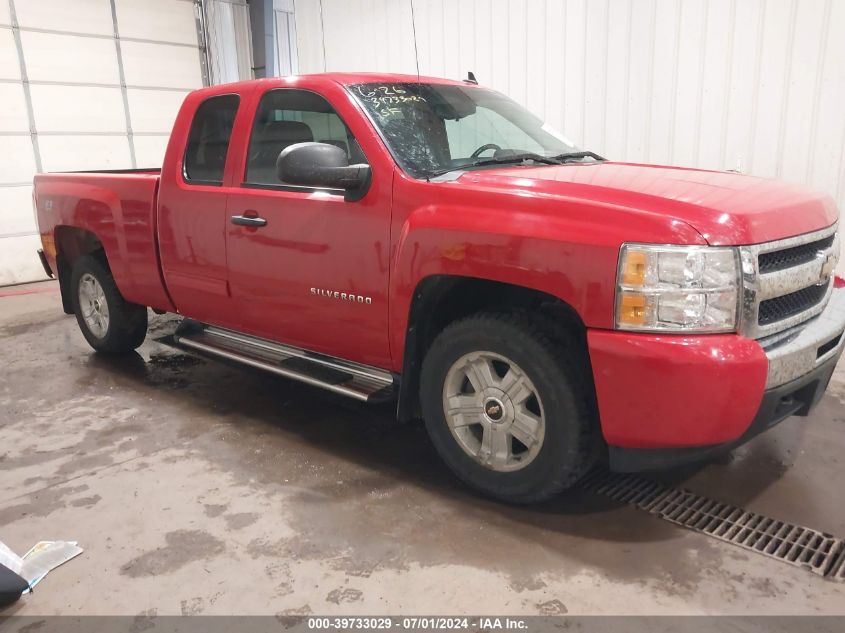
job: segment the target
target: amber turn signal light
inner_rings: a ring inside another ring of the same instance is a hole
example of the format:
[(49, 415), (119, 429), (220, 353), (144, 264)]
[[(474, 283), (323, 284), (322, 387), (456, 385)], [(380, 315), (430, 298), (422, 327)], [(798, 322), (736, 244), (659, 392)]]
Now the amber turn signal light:
[(645, 324), (646, 318), (646, 296), (638, 293), (626, 293), (621, 293), (617, 315), (618, 323), (630, 326), (637, 326)]
[(645, 282), (647, 255), (644, 251), (628, 250), (625, 254), (625, 258), (623, 262), (622, 279), (622, 284), (630, 286), (643, 286)]

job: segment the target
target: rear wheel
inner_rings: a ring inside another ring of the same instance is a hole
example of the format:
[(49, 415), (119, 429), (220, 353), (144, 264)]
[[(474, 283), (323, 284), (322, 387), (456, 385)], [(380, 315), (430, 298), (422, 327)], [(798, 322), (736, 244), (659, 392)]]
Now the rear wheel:
[(435, 339), (424, 360), (421, 378), (421, 402), (428, 432), (441, 457), (459, 478), (488, 495), (510, 502), (527, 503), (544, 500), (573, 485), (593, 465), (596, 424), (589, 403), (585, 376), (589, 367), (574, 345), (561, 344), (549, 338), (540, 326), (527, 317), (489, 314), (470, 317), (449, 326)]
[(148, 324), (146, 307), (127, 302), (122, 297), (107, 266), (94, 257), (85, 255), (79, 258), (74, 266), (71, 278), (71, 295), (75, 314), (80, 328), (87, 341), (96, 351), (106, 353), (122, 353), (131, 351), (141, 345), (145, 338)]

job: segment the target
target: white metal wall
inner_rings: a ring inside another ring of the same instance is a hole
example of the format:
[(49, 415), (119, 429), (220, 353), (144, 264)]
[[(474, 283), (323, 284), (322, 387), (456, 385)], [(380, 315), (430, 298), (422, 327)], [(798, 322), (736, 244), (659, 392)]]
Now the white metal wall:
[(202, 0), (203, 17), (206, 43), (208, 49), (209, 83), (218, 84), (234, 82), (253, 78), (252, 63), (252, 48), (249, 12), (246, 0)]
[(34, 251), (40, 246), (31, 201), (33, 173), (51, 171), (159, 166), (175, 114), (186, 92), (203, 85), (194, 4), (189, 0), (0, 0), (0, 207), (0, 286), (45, 277)]
[(413, 0), (413, 14), (410, 0), (295, 0), (300, 72), (350, 70), (416, 73), (413, 32), (415, 25), (421, 74), (461, 79), (472, 69), (480, 82), (510, 95), (553, 124), (581, 146), (614, 159), (726, 169), (809, 184), (833, 195), (845, 211), (845, 0)]

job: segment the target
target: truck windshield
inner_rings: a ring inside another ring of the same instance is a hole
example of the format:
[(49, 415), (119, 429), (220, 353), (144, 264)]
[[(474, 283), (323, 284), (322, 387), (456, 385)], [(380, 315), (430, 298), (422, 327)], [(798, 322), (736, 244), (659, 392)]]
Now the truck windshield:
[(369, 83), (349, 85), (350, 91), (366, 110), (381, 132), (392, 154), (402, 168), (416, 178), (431, 177), (451, 171), (493, 164), (514, 164), (529, 161), (542, 164), (558, 164), (568, 159), (591, 160), (593, 155), (579, 152), (570, 141), (514, 101), (495, 91), (473, 86), (408, 82), (404, 83)]

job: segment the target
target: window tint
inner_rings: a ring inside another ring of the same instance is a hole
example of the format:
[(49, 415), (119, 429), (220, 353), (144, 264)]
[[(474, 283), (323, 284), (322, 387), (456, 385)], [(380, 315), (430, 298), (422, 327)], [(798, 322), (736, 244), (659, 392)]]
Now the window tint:
[(262, 97), (258, 107), (249, 145), (247, 165), (246, 182), (256, 184), (281, 184), (276, 174), (276, 161), (281, 151), (295, 143), (315, 141), (332, 144), (344, 150), (351, 164), (367, 163), (366, 158), (349, 130), (327, 101), (315, 93), (309, 91), (290, 89), (277, 89), (269, 92)]
[(222, 184), (227, 152), (239, 101), (238, 95), (225, 95), (210, 98), (202, 103), (198, 108), (191, 126), (184, 161), (184, 176), (187, 181)]

